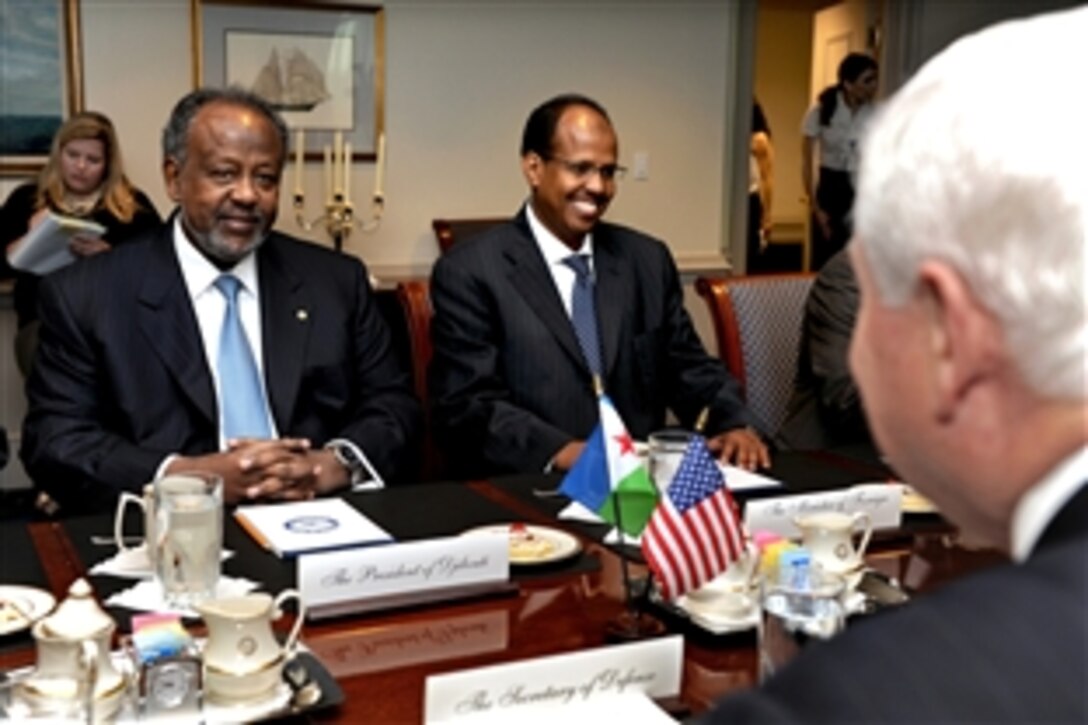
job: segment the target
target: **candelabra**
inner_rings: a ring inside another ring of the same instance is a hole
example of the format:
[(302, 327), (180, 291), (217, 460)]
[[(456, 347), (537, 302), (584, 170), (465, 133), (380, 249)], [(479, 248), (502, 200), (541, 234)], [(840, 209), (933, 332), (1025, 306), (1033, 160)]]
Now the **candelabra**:
[(350, 193), (351, 154), (351, 143), (344, 144), (341, 132), (336, 132), (333, 147), (324, 146), (324, 179), (327, 199), (322, 214), (308, 220), (305, 213), (305, 194), (302, 183), (302, 173), (304, 149), (304, 131), (298, 130), (295, 153), (296, 174), (293, 201), (296, 223), (307, 232), (323, 226), (329, 235), (336, 251), (342, 251), (344, 242), (357, 226), (363, 233), (372, 232), (380, 226), (384, 208), (384, 195), (383, 190), (385, 133), (379, 135), (376, 160), (375, 183), (367, 216), (362, 218), (357, 217)]

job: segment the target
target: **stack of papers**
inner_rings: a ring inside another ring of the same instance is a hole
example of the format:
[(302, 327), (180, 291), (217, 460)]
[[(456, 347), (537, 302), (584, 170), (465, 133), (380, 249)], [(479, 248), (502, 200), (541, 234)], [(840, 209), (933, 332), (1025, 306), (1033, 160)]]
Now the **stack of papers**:
[(70, 240), (76, 236), (97, 238), (106, 232), (106, 228), (95, 222), (48, 212), (40, 223), (28, 232), (18, 244), (8, 251), (8, 260), (13, 268), (39, 275), (48, 274), (74, 261), (76, 256), (69, 249)]
[(341, 498), (289, 503), (237, 507), (234, 515), (239, 524), (265, 548), (275, 553), (280, 557), (366, 545), (391, 542), (392, 536)]

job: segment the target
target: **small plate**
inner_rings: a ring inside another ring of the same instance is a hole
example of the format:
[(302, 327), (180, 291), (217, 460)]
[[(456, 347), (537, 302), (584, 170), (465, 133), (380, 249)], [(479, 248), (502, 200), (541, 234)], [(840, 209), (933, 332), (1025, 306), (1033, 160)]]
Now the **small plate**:
[(54, 597), (46, 591), (28, 586), (8, 585), (0, 585), (0, 635), (11, 634), (28, 628), (35, 622), (50, 612), (56, 604)]
[(573, 557), (581, 551), (582, 546), (578, 539), (567, 532), (549, 527), (527, 524), (503, 524), (478, 527), (465, 532), (464, 535), (505, 535), (509, 537), (509, 560), (512, 565), (531, 566), (553, 563)]
[(906, 484), (901, 484), (902, 488), (901, 509), (903, 513), (912, 514), (919, 514), (938, 513), (936, 506), (930, 500), (919, 493), (912, 487)]
[(286, 683), (280, 682), (269, 696), (260, 700), (231, 704), (215, 702), (206, 698), (203, 705), (202, 716), (205, 723), (229, 723), (250, 722), (285, 713), (292, 696), (292, 691)]

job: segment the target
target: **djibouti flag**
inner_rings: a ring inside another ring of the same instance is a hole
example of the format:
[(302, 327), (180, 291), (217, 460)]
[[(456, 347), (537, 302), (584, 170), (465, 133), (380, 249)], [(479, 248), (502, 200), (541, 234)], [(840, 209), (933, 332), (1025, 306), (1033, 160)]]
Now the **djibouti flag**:
[[(577, 501), (609, 523), (617, 526), (627, 535), (638, 536), (645, 527), (658, 501), (658, 493), (642, 461), (636, 453), (633, 441), (609, 398), (603, 394), (599, 398), (600, 422), (590, 436), (582, 453), (561, 484), (559, 491)], [(620, 509), (618, 524), (615, 507), (618, 503)]]

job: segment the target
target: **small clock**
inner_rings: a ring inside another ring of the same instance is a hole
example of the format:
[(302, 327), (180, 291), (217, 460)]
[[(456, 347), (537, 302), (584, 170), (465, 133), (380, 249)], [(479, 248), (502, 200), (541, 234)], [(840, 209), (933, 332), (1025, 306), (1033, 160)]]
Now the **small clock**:
[(140, 669), (140, 690), (143, 714), (167, 714), (174, 715), (191, 712), (198, 715), (201, 708), (202, 680), (201, 673), (201, 660), (195, 655), (178, 655), (158, 659), (142, 665)]

